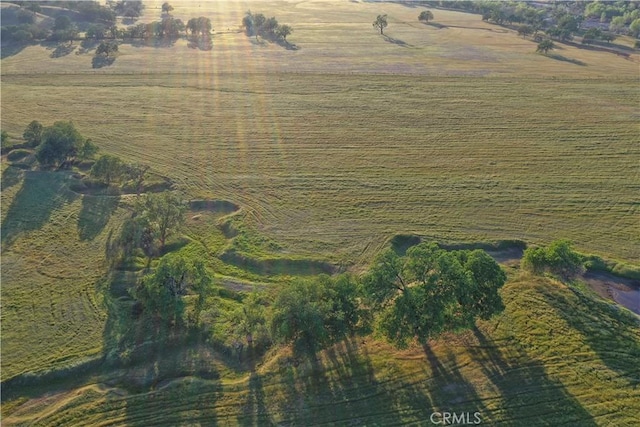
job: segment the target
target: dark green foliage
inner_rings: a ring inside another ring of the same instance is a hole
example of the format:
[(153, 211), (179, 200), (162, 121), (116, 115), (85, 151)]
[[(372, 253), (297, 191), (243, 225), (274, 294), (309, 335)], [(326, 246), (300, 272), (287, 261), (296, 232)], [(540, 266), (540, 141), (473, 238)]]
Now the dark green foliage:
[(109, 57), (115, 53), (118, 52), (118, 44), (114, 42), (101, 42), (99, 46), (96, 49), (96, 50), (95, 54), (98, 56), (102, 55), (108, 58)]
[(160, 249), (164, 248), (166, 242), (166, 238), (180, 226), (184, 221), (184, 214), (186, 210), (186, 206), (180, 198), (172, 193), (168, 192), (163, 192), (165, 193), (148, 195), (143, 203), (139, 208), (141, 215), (146, 217), (156, 232), (160, 243)]
[(266, 309), (265, 304), (258, 292), (252, 292), (242, 300), (242, 306), (231, 312), (229, 316), (233, 326), (234, 334), (240, 340), (246, 340), (247, 345), (251, 345), (256, 344), (262, 346), (268, 345), (270, 341), (266, 323)]
[(183, 297), (190, 293), (198, 296), (194, 310), (189, 320), (194, 325), (198, 324), (200, 314), (207, 296), (211, 292), (212, 279), (201, 261), (193, 262), (178, 256), (170, 256), (162, 259), (154, 272), (144, 277), (133, 291), (132, 296), (142, 304), (143, 312), (151, 316), (159, 318), (167, 325), (180, 325), (184, 323), (185, 303)]
[(85, 33), (86, 37), (87, 38), (99, 40), (104, 39), (107, 33), (107, 28), (105, 25), (101, 24), (91, 24), (87, 29)]
[(99, 150), (99, 147), (95, 144), (93, 143), (91, 139), (87, 139), (79, 153), (78, 157), (82, 159), (92, 159)]
[(397, 346), (402, 347), (415, 337), (423, 343), (428, 339), (447, 331), (455, 331), (472, 327), (477, 318), (486, 319), (505, 309), (497, 290), (506, 282), (506, 276), (494, 260), (482, 250), (447, 252), (434, 243), (422, 243), (408, 249), (405, 256), (398, 256), (391, 248), (379, 256), (364, 280), (364, 291), (373, 310), (379, 314), (377, 325), (378, 331)]
[(118, 157), (111, 155), (103, 155), (95, 162), (89, 174), (94, 178), (104, 182), (107, 186), (114, 181), (118, 180), (122, 177), (124, 170), (124, 164)]
[(534, 31), (533, 27), (531, 25), (523, 24), (519, 26), (518, 27), (518, 31), (517, 29), (518, 34), (524, 38), (532, 34)]
[(23, 137), (27, 143), (31, 147), (37, 147), (42, 141), (43, 129), (44, 129), (41, 123), (35, 120), (28, 125), (23, 133)]
[(212, 30), (213, 30), (211, 22), (209, 18), (203, 17), (190, 18), (186, 25), (186, 29), (191, 32), (192, 36), (200, 35), (201, 37), (208, 38)]
[(278, 40), (284, 40), (286, 43), (286, 37), (292, 33), (294, 29), (290, 26), (285, 24), (280, 25), (275, 17), (266, 18), (262, 13), (254, 14), (249, 11), (247, 11), (242, 21), (242, 26), (245, 30), (247, 36), (256, 36), (256, 40), (260, 36), (265, 39), (273, 41)]
[(422, 11), (419, 15), (418, 20), (420, 21), (427, 22), (434, 19), (434, 15), (433, 14), (430, 10), (425, 10), (427, 11)]
[(72, 122), (57, 121), (51, 126), (43, 129), (42, 136), (42, 141), (36, 152), (36, 159), (43, 165), (58, 165), (77, 156), (84, 146), (85, 141), (81, 134), (76, 130)]
[(541, 274), (547, 272), (563, 278), (570, 278), (581, 272), (583, 265), (583, 260), (581, 256), (573, 250), (570, 242), (566, 240), (556, 240), (547, 247), (529, 248), (525, 250), (522, 261), (522, 267), (527, 270), (535, 274)]
[(388, 25), (387, 19), (387, 15), (386, 14), (384, 15), (378, 15), (376, 19), (373, 23), (373, 27), (378, 29), (380, 30), (380, 34), (382, 35), (384, 30)]
[(172, 11), (174, 10), (173, 6), (168, 3), (169, 2), (164, 2), (162, 5), (162, 12), (168, 14)]
[(360, 287), (352, 276), (341, 276), (334, 278), (327, 276), (321, 276), (317, 279), (306, 281), (298, 281), (291, 284), (279, 291), (271, 307), (271, 312), (269, 324), (272, 335), (277, 342), (293, 344), (297, 352), (313, 353), (330, 343), (344, 338), (359, 330), (367, 324), (367, 317), (360, 305)]
[(7, 142), (9, 137), (7, 131), (3, 130), (1, 132), (1, 146), (4, 147)]
[(72, 27), (72, 22), (70, 18), (65, 15), (61, 15), (55, 18), (55, 22), (53, 28), (54, 31), (66, 30)]
[(540, 42), (537, 47), (536, 52), (541, 52), (539, 53), (547, 54), (549, 50), (555, 49), (555, 45), (552, 40), (548, 39), (545, 39)]

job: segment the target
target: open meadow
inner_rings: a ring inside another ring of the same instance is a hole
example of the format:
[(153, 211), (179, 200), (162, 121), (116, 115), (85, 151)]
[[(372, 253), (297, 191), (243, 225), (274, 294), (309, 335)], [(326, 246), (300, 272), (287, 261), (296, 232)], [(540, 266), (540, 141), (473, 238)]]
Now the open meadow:
[[(636, 272), (640, 264), (639, 177), (639, 54), (625, 36), (614, 42), (626, 55), (564, 43), (549, 56), (536, 53), (536, 43), (511, 29), (482, 21), (479, 15), (438, 9), (430, 26), (417, 20), (423, 6), (360, 1), (175, 1), (173, 15), (183, 20), (202, 15), (211, 18), (213, 50), (192, 49), (184, 38), (169, 45), (124, 43), (110, 66), (92, 69), (91, 54), (76, 46), (70, 54), (56, 58), (46, 43), (31, 45), (1, 59), (2, 129), (16, 142), (32, 119), (47, 125), (59, 120), (70, 121), (104, 153), (150, 166), (155, 178), (166, 180), (185, 200), (214, 201), (215, 209), (201, 209), (192, 203), (184, 229), (172, 243), (182, 255), (204, 260), (222, 292), (215, 299), (218, 312), (241, 305), (243, 291), (262, 290), (319, 272), (362, 272), (395, 235), (403, 234), (451, 244), (521, 240), (530, 244), (545, 244), (562, 237), (571, 240), (579, 252), (598, 256)], [(237, 360), (202, 338), (189, 336), (166, 350), (144, 341), (152, 356), (138, 359), (132, 350), (128, 366), (100, 362), (128, 352), (119, 343), (132, 330), (128, 287), (142, 276), (140, 271), (121, 271), (112, 276), (105, 251), (134, 203), (134, 195), (86, 194), (75, 190), (76, 176), (70, 171), (40, 171), (26, 160), (2, 157), (2, 418), (5, 425), (320, 425), (422, 425), (433, 411), (479, 412), (490, 425), (633, 425), (640, 422), (640, 330), (637, 316), (601, 300), (583, 285), (570, 286), (549, 278), (535, 278), (519, 270), (516, 260), (507, 263), (508, 283), (501, 291), (507, 311), (471, 331), (433, 340), (429, 357), (417, 346), (401, 351), (370, 336), (337, 343), (311, 361), (292, 363), (291, 348), (271, 348), (257, 363)], [(245, 35), (240, 26), (246, 10), (272, 16), (294, 28), (286, 46)], [(140, 23), (159, 19), (161, 2), (147, 2)], [(371, 25), (377, 14), (388, 14), (389, 24), (382, 36)]]

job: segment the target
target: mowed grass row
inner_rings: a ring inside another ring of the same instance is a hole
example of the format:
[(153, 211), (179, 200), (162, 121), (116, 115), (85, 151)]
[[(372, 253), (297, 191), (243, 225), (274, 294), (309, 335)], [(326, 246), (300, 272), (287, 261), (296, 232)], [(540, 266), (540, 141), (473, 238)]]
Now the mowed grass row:
[[(145, 392), (107, 386), (108, 376), (76, 389), (49, 394), (45, 399), (33, 399), (14, 409), (4, 420), (5, 425), (107, 425), (115, 423), (133, 425), (199, 423), (210, 425), (424, 425), (434, 411), (480, 412), (483, 422), (493, 425), (634, 425), (640, 422), (639, 370), (636, 362), (640, 352), (640, 336), (635, 319), (562, 284), (524, 276), (512, 279), (501, 292), (508, 306), (504, 314), (472, 331), (431, 341), (427, 356), (420, 347), (399, 352), (385, 344), (369, 339), (341, 343), (324, 352), (313, 362), (292, 363), (286, 350), (272, 355), (265, 364), (237, 380), (206, 380), (194, 377), (176, 379), (162, 367), (172, 366), (171, 352), (159, 353), (158, 360), (149, 360), (147, 365), (113, 375), (157, 375), (157, 388)], [(219, 361), (192, 351), (189, 355), (190, 364), (206, 363), (214, 370)]]
[(522, 239), (537, 244), (561, 237), (574, 240), (579, 250), (634, 263), (639, 259), (637, 203), (638, 169), (637, 101), (640, 89), (634, 80), (447, 78), (405, 76), (273, 74), (154, 75), (144, 76), (127, 75), (3, 76), (3, 94), (13, 105), (2, 113), (3, 128), (16, 135), (34, 118), (48, 124), (56, 120), (70, 120), (106, 152), (151, 165), (155, 171), (173, 178), (187, 198), (228, 199), (247, 208), (250, 225), (283, 246), (285, 252), (325, 256), (333, 261), (355, 262), (368, 259), (392, 233), (411, 232), (442, 240)]

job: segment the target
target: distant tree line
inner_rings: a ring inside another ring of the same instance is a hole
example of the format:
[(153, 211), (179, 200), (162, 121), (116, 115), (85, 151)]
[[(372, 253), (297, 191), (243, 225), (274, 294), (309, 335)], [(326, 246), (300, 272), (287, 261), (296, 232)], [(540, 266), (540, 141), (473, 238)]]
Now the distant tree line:
[(259, 36), (265, 39), (273, 41), (281, 40), (287, 42), (286, 37), (293, 32), (293, 28), (286, 24), (279, 24), (275, 17), (266, 18), (262, 13), (252, 13), (251, 11), (247, 11), (242, 21), (242, 25), (248, 37), (255, 36), (257, 41)]

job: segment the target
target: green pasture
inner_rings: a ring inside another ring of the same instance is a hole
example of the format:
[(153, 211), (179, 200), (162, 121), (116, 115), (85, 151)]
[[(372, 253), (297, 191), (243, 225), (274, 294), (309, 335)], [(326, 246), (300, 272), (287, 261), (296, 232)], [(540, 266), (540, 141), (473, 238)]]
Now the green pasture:
[[(189, 48), (185, 39), (171, 46), (122, 44), (113, 66), (91, 69), (92, 52), (75, 43), (67, 56), (51, 57), (55, 45), (41, 44), (23, 47), (1, 59), (2, 106), (1, 127), (16, 144), (32, 119), (47, 125), (67, 119), (106, 153), (151, 166), (151, 173), (170, 179), (176, 192), (193, 204), (183, 229), (169, 241), (169, 248), (189, 258), (204, 260), (222, 291), (212, 299), (211, 319), (240, 305), (239, 291), (267, 290), (300, 276), (337, 270), (362, 271), (395, 234), (413, 235), (448, 243), (514, 240), (543, 245), (561, 237), (573, 241), (577, 250), (636, 268), (640, 262), (638, 98), (638, 51), (631, 51), (632, 39), (620, 37), (609, 52), (565, 44), (548, 56), (535, 53), (536, 44), (509, 29), (482, 22), (479, 15), (434, 9), (434, 25), (424, 25), (416, 19), (423, 7), (361, 1), (175, 2), (173, 15), (184, 20), (201, 15), (210, 17), (215, 30), (211, 52)], [(143, 272), (110, 270), (104, 251), (132, 207), (134, 195), (83, 194), (74, 190), (75, 171), (39, 171), (29, 150), (17, 149), (2, 156), (1, 205), (2, 381), (20, 376), (30, 379), (10, 390), (3, 388), (2, 425), (318, 425), (419, 425), (436, 410), (477, 411), (487, 423), (505, 425), (634, 425), (640, 423), (640, 335), (637, 318), (598, 299), (583, 287), (528, 276), (509, 266), (509, 283), (502, 289), (506, 312), (469, 333), (433, 340), (427, 353), (417, 347), (401, 352), (370, 336), (337, 344), (309, 361), (295, 360), (289, 348), (274, 347), (264, 356), (242, 361), (211, 340), (196, 336), (175, 338), (167, 349), (148, 342), (131, 343), (146, 357), (132, 355), (129, 365), (95, 364), (128, 352), (117, 345), (135, 327), (127, 290)], [(289, 48), (244, 36), (238, 25), (248, 9), (293, 26)], [(148, 2), (141, 23), (160, 19), (160, 2)], [(382, 12), (390, 18), (385, 38), (370, 23)], [(238, 209), (210, 210), (206, 200), (235, 203)], [(225, 340), (224, 315), (212, 336)]]

